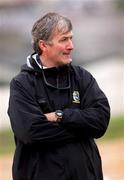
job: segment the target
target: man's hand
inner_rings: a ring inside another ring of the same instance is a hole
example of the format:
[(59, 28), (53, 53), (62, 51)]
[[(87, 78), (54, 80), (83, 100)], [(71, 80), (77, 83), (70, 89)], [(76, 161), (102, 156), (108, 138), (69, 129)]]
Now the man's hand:
[(50, 112), (52, 113), (48, 113), (44, 114), (46, 117), (48, 121), (52, 122), (56, 122), (57, 121), (57, 117), (55, 113), (56, 112)]

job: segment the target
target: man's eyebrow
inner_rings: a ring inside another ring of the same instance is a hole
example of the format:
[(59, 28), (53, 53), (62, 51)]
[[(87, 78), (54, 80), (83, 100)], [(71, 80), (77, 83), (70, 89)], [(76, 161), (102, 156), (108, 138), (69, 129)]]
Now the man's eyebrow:
[(74, 34), (70, 35), (63, 34), (62, 37), (62, 38), (65, 37), (70, 38), (71, 37), (72, 39), (73, 35)]

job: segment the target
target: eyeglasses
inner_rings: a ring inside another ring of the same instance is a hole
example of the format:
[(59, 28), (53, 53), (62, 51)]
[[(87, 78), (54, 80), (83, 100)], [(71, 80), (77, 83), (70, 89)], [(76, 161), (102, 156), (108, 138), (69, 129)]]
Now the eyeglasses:
[(71, 85), (70, 74), (68, 70), (68, 81), (67, 86), (61, 87), (59, 87), (59, 83), (57, 82), (56, 86), (55, 86), (47, 81), (43, 68), (42, 66), (42, 72), (43, 78), (45, 85), (49, 86), (50, 87), (55, 89), (62, 90), (70, 89)]
[(53, 88), (54, 89), (63, 90), (70, 89), (71, 85), (71, 81), (69, 69), (67, 73), (67, 78), (68, 80), (67, 85), (63, 87), (59, 87), (59, 83), (57, 82), (56, 86), (55, 86), (47, 81), (47, 79), (44, 72), (43, 65), (42, 65), (38, 54), (36, 57), (37, 61), (40, 62), (41, 66), (41, 68), (37, 66), (36, 60), (35, 62), (34, 59), (32, 57), (35, 53), (33, 53), (31, 57), (30, 60), (31, 65), (32, 65), (37, 71), (38, 72), (42, 73), (44, 84), (48, 86), (49, 87)]

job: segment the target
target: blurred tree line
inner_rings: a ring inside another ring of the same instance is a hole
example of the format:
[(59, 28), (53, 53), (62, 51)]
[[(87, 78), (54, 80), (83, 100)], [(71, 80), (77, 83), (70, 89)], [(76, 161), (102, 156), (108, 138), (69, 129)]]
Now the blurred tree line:
[(115, 0), (115, 2), (116, 6), (119, 11), (124, 13), (124, 0)]

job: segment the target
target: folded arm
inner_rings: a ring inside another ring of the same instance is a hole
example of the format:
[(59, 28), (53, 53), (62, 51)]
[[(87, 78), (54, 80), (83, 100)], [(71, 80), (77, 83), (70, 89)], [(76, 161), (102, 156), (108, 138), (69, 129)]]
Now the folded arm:
[(15, 137), (24, 143), (26, 144), (39, 143), (56, 143), (73, 141), (75, 139), (74, 135), (73, 135), (67, 131), (64, 127), (60, 126), (56, 123), (50, 122), (44, 114), (33, 96), (31, 95), (30, 90), (32, 89), (27, 90), (21, 83), (14, 79), (11, 83), (10, 86), (10, 96), (8, 114), (9, 114), (12, 127)]
[[(84, 89), (84, 92), (81, 98), (81, 107), (82, 108), (78, 109), (67, 108), (63, 110), (63, 116), (62, 120), (60, 124), (65, 128), (75, 133), (80, 137), (98, 138), (102, 136), (105, 133), (108, 126), (109, 121), (110, 117), (110, 109), (108, 101), (105, 95), (101, 90), (98, 85), (95, 79), (88, 73), (88, 78), (83, 77), (86, 82), (87, 80), (87, 86), (83, 89), (84, 88), (80, 89), (83, 91)], [(81, 82), (82, 82), (83, 85), (83, 79)]]

